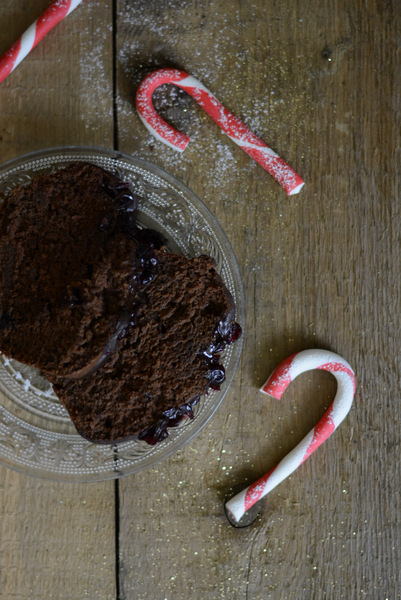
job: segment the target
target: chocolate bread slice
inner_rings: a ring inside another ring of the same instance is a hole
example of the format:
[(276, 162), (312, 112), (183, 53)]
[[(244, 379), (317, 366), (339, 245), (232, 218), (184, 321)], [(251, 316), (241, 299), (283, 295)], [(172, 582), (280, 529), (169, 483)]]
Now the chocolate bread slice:
[(164, 238), (156, 231), (139, 228), (135, 214), (136, 198), (118, 178), (94, 165), (76, 163), (59, 172), (37, 177), (28, 186), (16, 188), (0, 207), (0, 350), (12, 358), (39, 368), (52, 383), (56, 393), (67, 409), (78, 432), (92, 442), (112, 443), (136, 436), (153, 444), (167, 435), (166, 427), (176, 424), (186, 414), (191, 415), (191, 406), (209, 387), (218, 388), (224, 380), (224, 369), (219, 361), (224, 347), (238, 337), (241, 328), (234, 321), (235, 309), (232, 297), (214, 268), (214, 261), (209, 257), (188, 258), (167, 252), (164, 247)]
[[(153, 257), (157, 263), (152, 281), (136, 290), (135, 296), (136, 316), (110, 358), (102, 366), (83, 378), (51, 378), (56, 394), (66, 406), (79, 433), (93, 442), (119, 441), (138, 434), (164, 418), (163, 412), (177, 409), (199, 398), (210, 386), (218, 387), (224, 379), (224, 369), (218, 362), (219, 355), (226, 344), (234, 341), (240, 331), (234, 323), (234, 307), (232, 299), (214, 268), (213, 259), (203, 256), (191, 259), (156, 250)], [(158, 434), (164, 437), (165, 431)]]
[(0, 206), (0, 348), (5, 354), (22, 362), (56, 374), (67, 374), (81, 369), (100, 354), (115, 331), (120, 314), (127, 297), (132, 274), (132, 259), (136, 246), (135, 241), (123, 232), (124, 223), (119, 210), (120, 205), (134, 202), (132, 195), (121, 186), (121, 180), (95, 165), (76, 163), (58, 172), (35, 177), (29, 185), (16, 188)]

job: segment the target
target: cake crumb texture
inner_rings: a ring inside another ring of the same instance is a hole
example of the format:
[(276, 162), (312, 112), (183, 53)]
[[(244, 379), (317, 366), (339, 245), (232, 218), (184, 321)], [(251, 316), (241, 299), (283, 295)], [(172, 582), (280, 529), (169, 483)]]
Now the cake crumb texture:
[(131, 256), (135, 251), (134, 241), (122, 233), (117, 207), (109, 190), (120, 183), (118, 178), (96, 166), (84, 163), (76, 163), (56, 173), (39, 175), (28, 185), (16, 188), (0, 206), (0, 348), (5, 354), (22, 362), (58, 374), (67, 374), (82, 367), (102, 350), (115, 329), (121, 306), (127, 296), (132, 268)]

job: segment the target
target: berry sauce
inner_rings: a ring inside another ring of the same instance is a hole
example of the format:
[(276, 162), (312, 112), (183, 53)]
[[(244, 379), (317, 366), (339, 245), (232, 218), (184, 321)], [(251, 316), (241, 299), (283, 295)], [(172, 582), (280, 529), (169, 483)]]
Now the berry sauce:
[(178, 408), (172, 408), (162, 413), (160, 418), (156, 424), (144, 430), (138, 434), (138, 439), (146, 442), (150, 445), (155, 445), (159, 442), (168, 437), (168, 428), (177, 426), (181, 423), (183, 419), (188, 418), (193, 419), (194, 417), (192, 407), (199, 401), (199, 397)]
[[(106, 188), (116, 204), (123, 232), (134, 240), (136, 244), (136, 256), (133, 267), (133, 275), (130, 289), (132, 293), (130, 298), (123, 309), (121, 316), (117, 325), (115, 334), (106, 346), (102, 357), (91, 373), (102, 365), (113, 352), (117, 344), (128, 332), (130, 327), (135, 326), (138, 309), (138, 300), (134, 301), (134, 295), (138, 299), (138, 291), (152, 281), (155, 275), (157, 266), (157, 259), (154, 250), (162, 248), (167, 243), (161, 233), (151, 229), (139, 228), (136, 221), (135, 214), (138, 203), (138, 197), (129, 190), (129, 183), (122, 183), (116, 186)], [(226, 321), (221, 321), (214, 332), (211, 344), (203, 353), (203, 358), (208, 366), (208, 371), (206, 388), (218, 390), (225, 379), (225, 368), (220, 362), (222, 354), (226, 346), (236, 341), (241, 335), (241, 326), (233, 321), (232, 315), (228, 315)], [(168, 428), (178, 426), (185, 418), (194, 419), (193, 408), (201, 399), (197, 397), (177, 408), (171, 408), (163, 412), (156, 424), (140, 432), (137, 437), (150, 445), (154, 445), (168, 437)], [(109, 215), (105, 215), (99, 226), (102, 231), (108, 231), (114, 224)]]
[[(220, 322), (214, 333), (213, 341), (203, 355), (209, 367), (208, 379), (207, 386), (214, 390), (219, 390), (221, 385), (225, 379), (225, 371), (224, 366), (220, 363), (221, 355), (227, 345), (231, 344), (239, 338), (242, 331), (240, 325), (235, 322), (232, 321), (228, 322)], [(138, 439), (145, 441), (150, 445), (154, 445), (168, 437), (168, 428), (177, 426), (186, 418), (194, 419), (192, 407), (199, 402), (200, 398), (198, 397), (193, 400), (177, 408), (172, 408), (162, 413), (161, 417), (155, 425), (144, 430), (138, 435)]]
[[(122, 183), (116, 186), (106, 188), (108, 193), (112, 196), (118, 211), (118, 215), (123, 233), (132, 238), (136, 244), (136, 256), (133, 262), (132, 280), (129, 286), (130, 295), (123, 309), (114, 334), (107, 344), (104, 354), (111, 355), (119, 341), (127, 335), (129, 328), (135, 325), (138, 306), (135, 296), (141, 288), (150, 282), (154, 277), (158, 262), (154, 250), (159, 249), (167, 242), (162, 234), (152, 229), (142, 229), (138, 227), (135, 216), (135, 212), (138, 204), (138, 197), (129, 190), (129, 183)], [(102, 230), (106, 230), (108, 219), (106, 215), (101, 222)]]
[[(103, 215), (98, 226), (101, 232), (111, 233), (115, 226), (118, 219), (122, 232), (134, 239), (136, 246), (136, 251), (133, 263), (132, 278), (129, 287), (130, 293), (126, 302), (121, 311), (114, 333), (108, 341), (101, 354), (85, 367), (69, 375), (68, 379), (81, 379), (91, 375), (104, 365), (114, 352), (118, 343), (129, 333), (129, 328), (135, 325), (138, 308), (137, 297), (142, 287), (149, 283), (154, 277), (157, 264), (157, 260), (154, 250), (159, 249), (165, 245), (166, 241), (163, 235), (155, 230), (147, 229), (141, 229), (136, 222), (135, 213), (139, 198), (129, 190), (129, 183), (122, 183), (113, 187), (105, 186), (106, 192), (111, 196), (118, 211), (117, 219), (110, 213)], [(71, 298), (72, 307), (75, 299)]]

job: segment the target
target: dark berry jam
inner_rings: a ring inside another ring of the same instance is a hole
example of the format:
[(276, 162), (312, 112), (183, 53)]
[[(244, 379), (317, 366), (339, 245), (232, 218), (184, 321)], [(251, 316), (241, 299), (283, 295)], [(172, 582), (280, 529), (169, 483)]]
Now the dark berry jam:
[(215, 390), (219, 390), (221, 385), (225, 379), (225, 371), (224, 366), (220, 364), (221, 355), (224, 351), (227, 345), (235, 342), (240, 336), (242, 332), (241, 328), (239, 324), (229, 319), (226, 321), (221, 321), (214, 333), (212, 341), (210, 345), (204, 352), (204, 357), (209, 367), (208, 377), (209, 387)]
[(175, 427), (181, 423), (183, 419), (188, 418), (192, 419), (194, 418), (192, 407), (200, 400), (197, 399), (178, 408), (172, 408), (162, 413), (161, 417), (155, 425), (144, 430), (138, 435), (138, 439), (146, 442), (150, 445), (155, 445), (159, 442), (168, 437), (168, 428)]
[[(139, 198), (129, 189), (130, 183), (122, 183), (115, 186), (105, 188), (114, 200), (123, 232), (134, 240), (136, 244), (136, 258), (133, 265), (133, 274), (130, 286), (131, 296), (138, 296), (138, 292), (153, 280), (157, 267), (157, 260), (154, 250), (158, 250), (166, 244), (166, 240), (162, 234), (155, 230), (138, 227), (135, 216)], [(241, 336), (241, 328), (239, 324), (233, 321), (232, 314), (225, 321), (221, 321), (215, 331), (210, 345), (203, 353), (203, 357), (208, 366), (207, 387), (218, 391), (225, 379), (225, 370), (220, 361), (226, 346), (236, 341)], [(171, 408), (162, 413), (156, 424), (140, 432), (138, 439), (153, 445), (168, 437), (168, 428), (179, 426), (184, 418), (194, 419), (193, 406), (200, 400), (197, 398), (177, 408)], [(121, 339), (127, 334), (129, 327), (135, 326), (139, 304), (129, 300), (123, 311), (116, 329), (115, 335), (106, 347), (104, 355), (98, 366), (104, 364), (105, 357), (111, 355), (117, 343)], [(106, 231), (114, 225), (109, 216), (105, 215), (100, 224), (101, 231)]]
[[(219, 390), (221, 385), (225, 379), (225, 368), (219, 361), (222, 353), (227, 345), (231, 344), (239, 338), (242, 332), (240, 325), (235, 322), (220, 322), (215, 332), (213, 342), (203, 354), (206, 361), (209, 367), (209, 371), (207, 376), (208, 382), (208, 387), (214, 390)], [(176, 409), (172, 408), (164, 412), (156, 424), (144, 430), (138, 435), (138, 439), (146, 442), (150, 445), (155, 445), (168, 437), (168, 428), (175, 427), (181, 423), (183, 419), (187, 418), (194, 419), (192, 407), (199, 401), (198, 397), (197, 399), (182, 406)]]
[(219, 390), (221, 385), (225, 379), (225, 367), (217, 362), (210, 362), (210, 370), (208, 374), (208, 378), (209, 386), (210, 387), (215, 390)]

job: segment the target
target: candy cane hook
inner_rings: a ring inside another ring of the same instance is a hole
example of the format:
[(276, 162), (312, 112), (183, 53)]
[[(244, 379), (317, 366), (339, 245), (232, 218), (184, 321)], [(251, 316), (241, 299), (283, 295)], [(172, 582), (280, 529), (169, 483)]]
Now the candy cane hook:
[(176, 69), (164, 68), (155, 71), (148, 75), (141, 83), (137, 91), (136, 100), (137, 111), (146, 128), (158, 139), (176, 150), (183, 151), (190, 140), (186, 135), (176, 130), (160, 117), (153, 106), (152, 97), (154, 90), (162, 84), (172, 84), (182, 89), (195, 99), (198, 103), (226, 134), (250, 156), (276, 179), (289, 195), (297, 194), (305, 184), (296, 172), (232, 113), (226, 109), (202, 83), (187, 73)]
[(0, 83), (10, 74), (51, 29), (72, 12), (83, 0), (54, 0), (44, 12), (25, 32), (11, 47), (5, 54), (0, 57)]
[(298, 375), (304, 372), (315, 369), (325, 370), (333, 374), (337, 381), (337, 391), (333, 402), (319, 422), (293, 450), (286, 456), (270, 471), (227, 502), (225, 506), (235, 522), (239, 521), (242, 517), (256, 502), (267, 494), (300, 466), (334, 431), (343, 420), (350, 410), (353, 401), (355, 390), (355, 378), (354, 373), (350, 366), (343, 358), (332, 352), (321, 350), (307, 350), (295, 354), (291, 356), (278, 366), (263, 386), (261, 391), (279, 400), (288, 386)]

